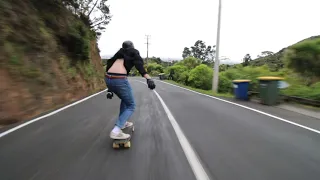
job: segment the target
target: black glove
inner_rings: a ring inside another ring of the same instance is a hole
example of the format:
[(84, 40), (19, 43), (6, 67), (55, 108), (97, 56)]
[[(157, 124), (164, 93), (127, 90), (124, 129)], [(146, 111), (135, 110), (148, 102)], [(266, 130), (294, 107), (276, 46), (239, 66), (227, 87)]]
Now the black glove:
[(113, 95), (113, 92), (112, 92), (108, 90), (107, 93), (106, 97), (107, 95), (107, 99), (112, 99)]
[(152, 89), (150, 90), (155, 89), (156, 86), (153, 80), (151, 79), (147, 79), (148, 88)]

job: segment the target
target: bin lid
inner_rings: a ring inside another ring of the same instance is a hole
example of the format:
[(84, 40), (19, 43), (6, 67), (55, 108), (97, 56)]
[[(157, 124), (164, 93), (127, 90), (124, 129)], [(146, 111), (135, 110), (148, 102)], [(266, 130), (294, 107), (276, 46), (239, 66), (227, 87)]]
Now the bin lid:
[(236, 79), (238, 80), (233, 80), (233, 82), (237, 83), (246, 82), (250, 82), (252, 80), (244, 79)]
[(281, 77), (267, 76), (261, 76), (263, 77), (259, 77), (256, 79), (263, 80), (281, 80), (285, 79)]

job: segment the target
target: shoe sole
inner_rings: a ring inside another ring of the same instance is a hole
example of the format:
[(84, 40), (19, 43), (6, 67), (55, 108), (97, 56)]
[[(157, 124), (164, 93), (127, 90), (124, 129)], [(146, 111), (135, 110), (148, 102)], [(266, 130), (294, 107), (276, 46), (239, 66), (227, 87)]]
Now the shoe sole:
[(130, 136), (126, 138), (124, 138), (112, 137), (110, 136), (111, 139), (118, 140), (125, 140), (129, 138), (130, 138)]
[(126, 127), (120, 129), (122, 130), (130, 127), (133, 127), (133, 125), (129, 126)]

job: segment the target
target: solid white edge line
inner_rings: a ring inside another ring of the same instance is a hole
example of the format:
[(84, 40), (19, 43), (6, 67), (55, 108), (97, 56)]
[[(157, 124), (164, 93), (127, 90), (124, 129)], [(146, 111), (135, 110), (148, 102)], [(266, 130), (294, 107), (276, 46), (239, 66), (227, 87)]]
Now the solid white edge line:
[[(173, 128), (175, 132), (183, 150), (192, 169), (194, 174), (195, 175), (197, 180), (208, 180), (210, 179), (203, 167), (199, 159), (188, 140), (184, 134), (182, 130), (172, 114), (167, 106), (161, 97), (157, 92), (158, 91), (153, 90), (153, 91), (156, 95), (160, 101), (164, 109)], [(136, 80), (134, 80), (141, 83), (146, 84), (146, 83)]]
[(303, 128), (316, 133), (320, 134), (320, 131), (303, 125), (297, 123), (281, 118), (274, 115), (269, 114), (259, 110), (255, 109), (239, 104), (222, 99), (212, 96), (200, 93), (183, 87), (181, 87), (177, 85), (172, 84), (167, 82), (156, 80), (157, 82), (161, 82), (166, 84), (180, 88), (194, 93), (208, 97), (221, 101), (238, 106), (255, 112), (271, 117), (287, 123)]
[(0, 138), (5, 136), (6, 135), (15, 131), (34, 122), (38, 121), (42, 119), (53, 115), (68, 108), (78, 104), (91, 98), (99, 94), (108, 90), (109, 89), (104, 89), (106, 90), (103, 90), (87, 97), (73, 103), (63, 107), (59, 109), (49, 113), (37, 118), (33, 119), (22, 124), (12, 128), (0, 134)]

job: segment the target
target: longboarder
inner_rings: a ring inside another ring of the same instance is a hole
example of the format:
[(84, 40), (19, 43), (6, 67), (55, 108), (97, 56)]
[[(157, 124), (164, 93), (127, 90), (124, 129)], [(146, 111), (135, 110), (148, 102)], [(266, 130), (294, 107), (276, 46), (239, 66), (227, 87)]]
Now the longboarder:
[(123, 132), (122, 130), (129, 127), (133, 127), (133, 123), (128, 121), (135, 109), (136, 104), (133, 96), (132, 89), (127, 78), (133, 66), (138, 70), (142, 77), (146, 78), (148, 86), (152, 91), (156, 87), (153, 80), (151, 78), (147, 73), (143, 65), (144, 63), (137, 49), (135, 49), (133, 43), (130, 41), (126, 41), (122, 43), (122, 48), (110, 59), (107, 62), (105, 78), (105, 81), (109, 91), (117, 95), (121, 100), (120, 109), (120, 113), (114, 127), (110, 133), (110, 138), (117, 140), (125, 140), (130, 139), (131, 135)]

